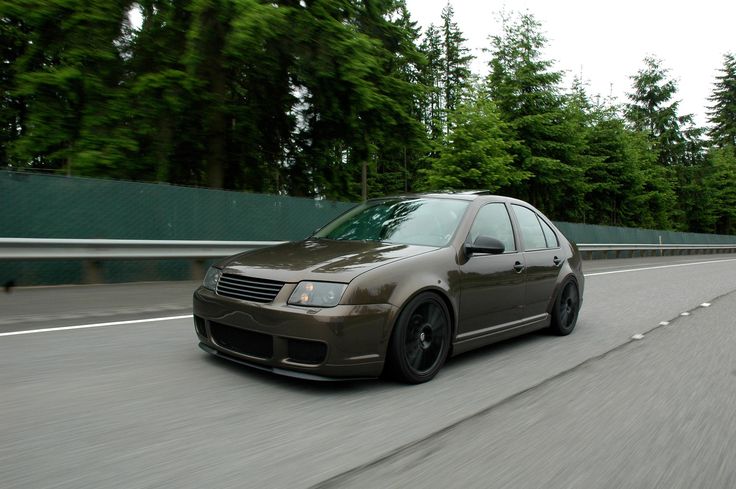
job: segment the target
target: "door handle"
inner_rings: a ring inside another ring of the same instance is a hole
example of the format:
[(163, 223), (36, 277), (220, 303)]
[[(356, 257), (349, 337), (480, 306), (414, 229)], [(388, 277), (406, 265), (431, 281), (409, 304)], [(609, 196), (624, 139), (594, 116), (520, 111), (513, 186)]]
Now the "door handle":
[(563, 260), (556, 256), (555, 256), (553, 260), (553, 262), (555, 266), (559, 266), (562, 262)]
[(517, 273), (521, 273), (524, 269), (525, 268), (523, 264), (521, 262), (517, 261), (516, 261), (513, 267), (514, 269)]

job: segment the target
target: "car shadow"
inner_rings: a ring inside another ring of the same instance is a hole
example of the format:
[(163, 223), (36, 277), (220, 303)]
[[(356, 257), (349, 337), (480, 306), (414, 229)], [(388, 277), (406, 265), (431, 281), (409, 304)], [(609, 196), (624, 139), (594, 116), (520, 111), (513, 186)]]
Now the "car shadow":
[(307, 394), (317, 394), (321, 395), (332, 394), (344, 394), (359, 391), (363, 393), (367, 390), (378, 388), (387, 384), (394, 384), (396, 383), (379, 378), (336, 380), (314, 380), (291, 377), (237, 363), (202, 352), (203, 359), (207, 364), (244, 378), (244, 380), (266, 384), (272, 387), (278, 387)]
[(545, 330), (539, 330), (519, 336), (508, 339), (469, 351), (448, 359), (443, 369), (448, 369), (461, 368), (470, 363), (477, 362), (481, 357), (486, 358), (493, 356), (503, 356), (509, 354), (513, 351), (527, 347), (533, 344), (537, 344), (541, 342), (550, 341), (560, 337), (553, 334)]

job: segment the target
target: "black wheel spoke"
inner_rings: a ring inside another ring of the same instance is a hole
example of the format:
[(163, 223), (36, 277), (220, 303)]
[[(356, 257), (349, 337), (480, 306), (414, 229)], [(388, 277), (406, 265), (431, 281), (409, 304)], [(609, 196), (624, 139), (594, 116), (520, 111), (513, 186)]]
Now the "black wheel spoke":
[(577, 309), (578, 299), (577, 289), (571, 284), (568, 284), (565, 290), (566, 293), (565, 296), (564, 313), (561, 318), (562, 320), (562, 324), (566, 327), (571, 326), (575, 318), (575, 310)]
[(441, 343), (442, 342), (438, 341), (434, 343), (433, 343), (430, 347), (426, 352), (427, 356), (432, 359), (432, 364), (434, 361), (434, 359), (436, 359), (440, 352), (441, 348)]
[(562, 307), (561, 306), (560, 317), (560, 321), (561, 325), (566, 326), (570, 325), (569, 324), (568, 309), (566, 305)]
[(427, 350), (419, 349), (417, 357), (414, 366), (416, 370), (421, 372), (426, 370), (427, 356)]
[(435, 332), (442, 327), (442, 323), (444, 318), (442, 318), (442, 313), (441, 309), (437, 306), (433, 306), (430, 313), (427, 321)]
[(411, 349), (407, 349), (407, 359), (410, 365), (415, 366), (413, 367), (418, 368), (421, 360), (422, 350), (418, 342), (413, 342)]
[(438, 340), (438, 341), (442, 339), (444, 335), (445, 330), (447, 326), (446, 319), (441, 316), (435, 321), (430, 323), (431, 330), (433, 335), (433, 341)]

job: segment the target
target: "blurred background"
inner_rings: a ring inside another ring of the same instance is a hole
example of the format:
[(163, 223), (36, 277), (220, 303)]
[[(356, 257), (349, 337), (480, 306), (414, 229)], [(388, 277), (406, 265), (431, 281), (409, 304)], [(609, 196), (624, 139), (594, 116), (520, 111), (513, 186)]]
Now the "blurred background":
[[(420, 26), (403, 0), (224, 0), (146, 1), (4, 0), (0, 6), (0, 84), (0, 166), (13, 170), (153, 182), (345, 201), (401, 192), (455, 188), (482, 188), (528, 200), (554, 219), (565, 221), (732, 234), (736, 209), (735, 96), (736, 68), (731, 46), (710, 46), (722, 56), (722, 65), (713, 74), (710, 107), (703, 107), (704, 125), (680, 109), (678, 81), (656, 53), (637, 62), (624, 100), (591, 91), (585, 79), (565, 73), (549, 55), (545, 27), (531, 11), (516, 13), (494, 4), (485, 7), (489, 21), (481, 70), (451, 3), (436, 6), (435, 23)], [(413, 3), (412, 8), (425, 19), (431, 4)], [(581, 19), (585, 11), (571, 9), (569, 13)], [(684, 17), (687, 9), (672, 7)]]

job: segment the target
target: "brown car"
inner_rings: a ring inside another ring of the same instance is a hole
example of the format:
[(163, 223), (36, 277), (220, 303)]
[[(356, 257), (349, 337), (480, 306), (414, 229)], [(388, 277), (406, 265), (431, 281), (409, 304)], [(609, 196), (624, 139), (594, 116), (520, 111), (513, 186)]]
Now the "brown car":
[(227, 258), (210, 268), (201, 287), (194, 293), (194, 321), (201, 348), (219, 357), (282, 374), (312, 379), (376, 377), (385, 371), (406, 382), (417, 383), (431, 380), (450, 356), (545, 327), (562, 336), (573, 331), (582, 301), (584, 282), (580, 253), (545, 216), (525, 201), (475, 192), (469, 193), (412, 195), (369, 200), (332, 221), (306, 240), (251, 251)]

